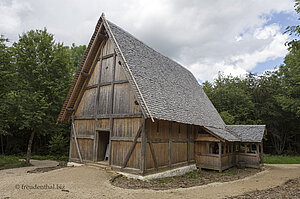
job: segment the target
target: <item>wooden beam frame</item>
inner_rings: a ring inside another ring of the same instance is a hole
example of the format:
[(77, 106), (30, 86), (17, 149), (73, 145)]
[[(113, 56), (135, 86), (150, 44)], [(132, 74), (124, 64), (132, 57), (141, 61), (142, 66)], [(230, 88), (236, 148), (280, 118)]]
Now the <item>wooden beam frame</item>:
[(114, 117), (112, 116), (114, 111), (113, 109), (114, 99), (114, 93), (115, 77), (116, 60), (116, 54), (115, 50), (113, 54), (109, 54), (113, 56), (113, 69), (112, 74), (111, 91), (111, 101), (109, 111), (110, 109), (110, 115), (109, 119), (110, 123), (110, 131), (109, 148), (109, 155), (108, 162), (109, 160), (109, 165), (111, 165), (111, 162), (112, 140), (113, 131)]
[(143, 125), (141, 135), (141, 164), (140, 168), (143, 174), (144, 172), (145, 174), (146, 166), (146, 146), (147, 142), (146, 125), (145, 119), (146, 118), (142, 117), (142, 123)]
[(168, 151), (169, 154), (168, 155), (168, 162), (170, 169), (172, 165), (172, 133), (173, 123), (171, 120), (169, 123), (169, 143), (168, 148), (169, 146)]
[[(93, 160), (96, 161), (97, 161), (98, 142), (99, 136), (97, 134), (97, 126), (98, 120), (97, 115), (99, 107), (100, 88), (100, 86), (99, 86), (101, 79), (102, 67), (103, 63), (103, 59), (100, 58), (103, 56), (103, 50), (102, 50), (107, 42), (107, 40), (104, 40), (102, 46), (100, 46), (100, 56), (99, 54), (100, 59), (100, 63), (99, 67), (100, 67), (99, 71), (99, 75), (97, 88), (95, 100), (95, 107), (96, 105), (94, 112), (94, 136), (95, 138), (93, 144)], [(86, 91), (86, 86), (85, 89)]]
[(148, 141), (149, 146), (152, 156), (154, 164), (156, 169), (158, 169), (158, 165), (157, 161), (156, 156), (153, 145), (151, 140)]
[(76, 131), (74, 121), (74, 117), (72, 117), (72, 128), (73, 132), (72, 130), (73, 133), (76, 146), (78, 155), (79, 157), (80, 163), (84, 162), (82, 161), (82, 157), (80, 151), (79, 145), (78, 144)]
[(189, 164), (190, 162), (190, 142), (191, 138), (190, 140), (191, 130), (191, 125), (187, 125), (187, 137), (188, 141), (187, 146), (187, 160)]
[(117, 80), (119, 81), (108, 82), (104, 82), (97, 84), (91, 85), (86, 87), (85, 90), (87, 90), (95, 88), (97, 88), (99, 84), (101, 86), (99, 87), (107, 86), (113, 84), (122, 84), (129, 83), (129, 81), (127, 80)]
[(115, 53), (113, 53), (105, 55), (101, 58), (103, 59), (107, 59), (112, 57), (115, 56)]
[(140, 137), (142, 131), (144, 127), (144, 119), (143, 121), (137, 132), (133, 142), (127, 154), (123, 164), (122, 167), (123, 168), (125, 168), (126, 167), (130, 157), (131, 157), (131, 155), (136, 145), (138, 137)]
[(222, 172), (222, 144), (220, 141), (218, 144), (219, 152), (218, 156), (218, 160), (219, 166), (218, 164), (219, 172)]

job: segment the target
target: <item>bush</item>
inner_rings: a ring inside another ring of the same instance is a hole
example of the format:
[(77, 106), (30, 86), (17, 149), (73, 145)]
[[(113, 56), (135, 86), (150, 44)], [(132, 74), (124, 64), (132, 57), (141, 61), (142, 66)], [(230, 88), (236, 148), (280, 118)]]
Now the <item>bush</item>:
[(68, 139), (67, 139), (61, 134), (55, 134), (57, 135), (52, 136), (50, 141), (49, 142), (48, 146), (49, 150), (49, 153), (52, 155), (67, 155), (68, 153)]

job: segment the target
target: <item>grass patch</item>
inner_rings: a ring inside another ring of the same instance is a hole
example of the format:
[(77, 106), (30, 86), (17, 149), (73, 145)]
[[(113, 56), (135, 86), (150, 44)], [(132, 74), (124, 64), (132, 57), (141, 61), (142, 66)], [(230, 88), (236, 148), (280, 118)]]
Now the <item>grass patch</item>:
[(27, 163), (23, 160), (19, 160), (19, 157), (15, 156), (8, 156), (0, 155), (0, 170), (5, 169), (13, 168), (17, 168), (22, 167), (29, 166), (32, 164), (25, 164)]
[(65, 161), (67, 162), (69, 158), (68, 156), (61, 155), (61, 156), (45, 155), (44, 156), (40, 155), (33, 155), (32, 154), (31, 159), (40, 160), (50, 160), (61, 161)]
[(269, 164), (300, 164), (300, 156), (292, 156), (278, 155), (274, 155), (264, 154), (264, 163)]
[(168, 177), (164, 178), (160, 178), (153, 180), (159, 183), (168, 183), (173, 181), (175, 180), (171, 177)]
[(200, 171), (191, 171), (193, 172), (189, 172), (187, 173), (182, 175), (182, 177), (190, 179), (194, 179), (198, 178), (198, 173), (199, 175)]

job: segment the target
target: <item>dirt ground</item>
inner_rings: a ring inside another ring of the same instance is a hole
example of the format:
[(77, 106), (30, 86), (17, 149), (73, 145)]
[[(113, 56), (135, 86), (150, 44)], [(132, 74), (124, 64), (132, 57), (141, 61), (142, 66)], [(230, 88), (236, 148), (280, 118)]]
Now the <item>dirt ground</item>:
[(243, 194), (238, 196), (230, 197), (227, 199), (253, 199), (251, 198), (260, 199), (270, 198), (279, 199), (299, 199), (300, 197), (300, 178), (294, 178), (296, 179), (291, 179), (285, 182), (283, 185), (277, 186), (273, 188), (262, 190), (255, 191), (249, 192)]
[(131, 199), (136, 198), (154, 199), (163, 198), (223, 198), (240, 195), (252, 191), (269, 189), (283, 184), (287, 180), (300, 177), (300, 165), (265, 165), (266, 170), (252, 176), (239, 180), (222, 183), (218, 182), (196, 187), (175, 189), (160, 191), (145, 189), (140, 189), (136, 190), (119, 188), (111, 185), (109, 181), (113, 175), (105, 170), (85, 166), (79, 167), (67, 167), (43, 173), (26, 173), (35, 167), (9, 169), (0, 171), (0, 198), (85, 198), (119, 198), (117, 199), (127, 198)]
[(211, 170), (206, 170), (202, 169), (201, 171), (195, 171), (184, 174), (185, 175), (163, 178), (146, 181), (144, 181), (133, 179), (129, 179), (124, 176), (119, 175), (111, 179), (111, 183), (115, 186), (123, 188), (136, 189), (141, 189), (166, 190), (180, 188), (186, 188), (208, 184), (216, 182), (227, 182), (235, 180), (242, 179), (246, 177), (251, 176), (263, 170), (264, 169), (256, 169), (250, 168), (240, 169), (233, 167), (226, 170), (221, 173)]

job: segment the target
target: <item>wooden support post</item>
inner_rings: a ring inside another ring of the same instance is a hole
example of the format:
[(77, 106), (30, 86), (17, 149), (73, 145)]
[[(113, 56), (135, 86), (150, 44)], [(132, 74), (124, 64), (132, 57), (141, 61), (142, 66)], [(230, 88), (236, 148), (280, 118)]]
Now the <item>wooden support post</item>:
[[(112, 141), (111, 139), (113, 135), (113, 130), (114, 118), (112, 117), (114, 110), (113, 111), (114, 97), (114, 89), (115, 83), (114, 85), (115, 80), (115, 76), (116, 60), (116, 53), (114, 50), (113, 59), (113, 73), (112, 77), (111, 92), (111, 97), (110, 110), (109, 108), (110, 112), (110, 129), (109, 146), (109, 155), (108, 160), (109, 158), (109, 165), (111, 165), (111, 161), (112, 147)], [(100, 82), (99, 83), (100, 85)]]
[(153, 145), (151, 140), (149, 140), (149, 145), (151, 152), (154, 163), (156, 169), (158, 169), (158, 165), (157, 161), (156, 156)]
[(244, 153), (247, 153), (247, 143), (244, 143)]
[(259, 144), (256, 143), (255, 146), (256, 144), (256, 151), (255, 151), (258, 162), (259, 164), (261, 161), (259, 150)]
[(227, 143), (224, 143), (223, 146), (223, 152), (225, 156), (227, 148)]
[[(97, 115), (99, 108), (99, 103), (100, 91), (100, 87), (99, 85), (101, 81), (101, 77), (102, 65), (103, 61), (100, 57), (100, 63), (99, 76), (97, 88), (95, 100), (95, 104), (94, 115), (93, 114), (94, 120), (94, 134), (93, 151), (93, 160), (96, 161), (97, 161), (97, 157), (98, 143), (99, 136), (97, 134), (97, 124), (98, 122)], [(103, 52), (101, 49), (99, 57), (100, 56), (101, 57), (103, 56)], [(104, 46), (106, 42), (105, 41), (103, 46)]]
[(69, 148), (70, 146), (69, 151), (69, 162), (71, 160), (72, 156), (71, 152), (73, 151), (73, 127), (71, 123), (70, 139), (70, 144)]
[(72, 116), (72, 128), (75, 142), (77, 150), (77, 151), (79, 158), (81, 164), (83, 162), (82, 159), (79, 146), (78, 144), (76, 131), (74, 123), (74, 116)]
[(141, 168), (142, 174), (144, 174), (146, 169), (146, 147), (147, 141), (146, 130), (146, 126), (145, 119), (146, 118), (142, 117), (142, 124), (144, 124), (142, 129), (141, 136)]
[(169, 152), (168, 156), (169, 154), (168, 158), (169, 166), (170, 168), (172, 164), (172, 126), (173, 122), (170, 121), (169, 124)]
[(191, 125), (188, 125), (187, 128), (187, 137), (188, 141), (187, 146), (187, 162), (190, 163), (190, 144), (191, 138), (190, 140), (191, 129)]
[(218, 158), (218, 162), (219, 164), (218, 163), (219, 171), (220, 172), (222, 172), (222, 144), (220, 141), (218, 144), (219, 151)]
[(126, 167), (130, 157), (131, 157), (131, 155), (136, 145), (138, 137), (140, 137), (142, 131), (144, 127), (144, 123), (142, 123), (138, 131), (137, 132), (133, 142), (127, 154), (123, 164), (122, 167), (123, 168), (125, 168)]
[(210, 146), (209, 148), (210, 143), (209, 142), (205, 142), (206, 146), (206, 153), (211, 154), (212, 152), (210, 150)]
[(88, 77), (90, 74), (82, 71), (80, 74), (84, 77)]
[(263, 152), (263, 141), (261, 141), (261, 154), (260, 152), (261, 160), (262, 165), (264, 163)]

